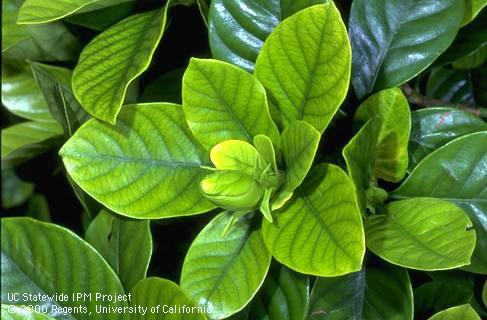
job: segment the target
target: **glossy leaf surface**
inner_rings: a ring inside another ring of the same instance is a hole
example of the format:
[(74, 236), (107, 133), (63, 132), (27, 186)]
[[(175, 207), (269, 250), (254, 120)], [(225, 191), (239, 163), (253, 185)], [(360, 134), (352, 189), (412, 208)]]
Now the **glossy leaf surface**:
[(85, 239), (89, 243), (102, 255), (112, 268), (116, 272), (127, 291), (131, 289), (138, 281), (145, 278), (152, 252), (152, 240), (149, 221), (144, 219), (140, 221), (124, 219), (116, 216), (103, 209), (90, 224), (86, 232)]
[(204, 199), (200, 193), (198, 183), (208, 172), (200, 166), (210, 166), (207, 154), (192, 136), (185, 122), (183, 111), (179, 105), (160, 103), (125, 106), (115, 127), (94, 119), (90, 120), (77, 131), (63, 147), (60, 152), (67, 170), (75, 182), (85, 191), (113, 211), (133, 218), (157, 218), (195, 214), (211, 210), (214, 206)]
[(296, 121), (284, 130), (281, 137), (282, 141), (282, 152), (286, 169), (286, 182), (284, 186), (284, 189), (289, 192), (293, 191), (302, 183), (310, 169), (320, 141), (320, 133), (307, 123), (303, 121)]
[(399, 88), (393, 88), (380, 91), (370, 97), (360, 105), (355, 114), (354, 120), (361, 124), (365, 123), (370, 119), (377, 116), (381, 121), (381, 127), (375, 159), (375, 176), (384, 180), (392, 182), (399, 182), (404, 176), (408, 166), (408, 144), (411, 127), (411, 119), (408, 101)]
[(45, 100), (40, 90), (28, 65), (24, 65), (19, 68), (12, 68), (7, 64), (2, 69), (2, 103), (9, 111), (18, 116), (26, 119), (47, 122), (52, 122), (54, 120), (50, 113)]
[(193, 242), (188, 252), (184, 262), (181, 278), (181, 285), (199, 305), (213, 310), (208, 316), (212, 319), (223, 319), (243, 309), (250, 301), (263, 283), (271, 261), (271, 256), (266, 248), (258, 225), (260, 221), (260, 215), (249, 214), (241, 218), (223, 235), (224, 230), (231, 218), (231, 213), (224, 212), (217, 216), (204, 228)]
[(474, 310), (470, 305), (460, 305), (462, 306), (453, 307), (440, 312), (429, 318), (428, 320), (480, 320), (480, 318)]
[(272, 31), (281, 21), (302, 9), (315, 4), (326, 2), (326, 0), (274, 0), (270, 1), (262, 0), (245, 0), (241, 1), (223, 0), (216, 0), (211, 2), (209, 9), (209, 38), (212, 55), (217, 59), (226, 61), (252, 72), (254, 67), (255, 60), (265, 40)]
[(1, 131), (2, 144), (1, 148), (2, 168), (10, 168), (34, 157), (48, 150), (54, 145), (56, 140), (62, 133), (62, 129), (56, 122), (45, 122), (29, 121), (16, 124), (6, 128)]
[[(115, 273), (97, 252), (80, 238), (70, 231), (57, 225), (39, 222), (29, 218), (4, 218), (1, 225), (2, 229), (1, 253), (2, 265), (2, 284), (1, 297), (2, 303), (9, 303), (7, 294), (12, 293), (23, 293), (55, 295), (66, 294), (68, 297), (67, 301), (50, 301), (44, 298), (37, 302), (30, 299), (25, 300), (24, 294), (19, 296), (21, 301), (15, 303), (22, 304), (45, 306), (48, 310), (48, 316), (59, 316), (59, 309), (55, 307), (68, 307), (83, 306), (87, 308), (88, 313), (74, 313), (70, 311), (61, 319), (92, 319), (88, 312), (96, 314), (95, 307), (101, 303), (95, 300), (75, 301), (71, 298), (73, 293), (107, 294), (124, 294), (123, 288)], [(100, 314), (97, 319), (120, 319), (118, 314)], [(127, 306), (127, 302), (110, 302), (111, 307), (122, 307)]]
[(444, 101), (456, 103), (461, 103), (469, 105), (475, 105), (473, 90), (473, 86), (468, 71), (458, 70), (442, 67), (433, 69), (428, 79), (426, 87), (426, 95), (432, 97), (440, 99)]
[(349, 27), (350, 38), (353, 52), (352, 81), (357, 95), (361, 98), (380, 89), (398, 86), (417, 75), (431, 64), (453, 41), (463, 18), (465, 6), (463, 1), (451, 0), (404, 1), (398, 0), (381, 0), (372, 2), (365, 0), (355, 0), (352, 6)]
[(124, 2), (133, 1), (131, 0), (67, 0), (69, 1), (55, 0), (46, 1), (40, 0), (26, 0), (20, 9), (18, 23), (23, 24), (29, 24), (44, 23), (60, 19), (72, 14), (97, 10), (102, 8), (116, 5)]
[(459, 206), (468, 213), (477, 234), (477, 242), (471, 265), (464, 268), (473, 272), (487, 274), (487, 225), (486, 221), (487, 211), (487, 190), (485, 180), (487, 169), (487, 132), (483, 131), (466, 135), (450, 142), (435, 151), (421, 161), (401, 186), (393, 193), (393, 197), (400, 199), (418, 197), (433, 197), (448, 200)]
[(259, 134), (266, 134), (275, 144), (278, 140), (278, 130), (270, 116), (267, 104), (266, 92), (262, 86), (252, 75), (237, 67), (217, 60), (206, 60), (192, 58), (183, 78), (183, 106), (187, 121), (192, 132), (202, 145), (208, 149), (221, 142), (231, 139), (242, 140), (252, 143), (253, 137)]
[(86, 110), (95, 117), (114, 124), (123, 102), (129, 84), (148, 68), (152, 56), (162, 36), (166, 23), (167, 10), (171, 4), (170, 0), (163, 8), (130, 16), (114, 25), (97, 36), (85, 47), (73, 72), (72, 84), (74, 93), (77, 99)]
[(257, 78), (267, 90), (271, 101), (271, 114), (278, 125), (282, 128), (289, 126), (294, 120), (304, 120), (321, 132), (325, 129), (347, 94), (350, 77), (351, 59), (351, 51), (346, 30), (338, 10), (331, 1), (325, 4), (309, 7), (299, 12), (279, 25), (268, 38), (263, 46), (256, 63), (255, 74)]
[[(148, 312), (143, 317), (144, 320), (184, 320), (188, 319), (188, 313), (192, 320), (205, 320), (204, 310), (196, 308), (198, 307), (191, 299), (177, 284), (165, 279), (153, 277), (149, 277), (142, 280), (130, 291), (133, 296), (132, 306), (137, 306), (139, 305), (147, 308)], [(131, 319), (136, 320), (141, 319), (141, 314), (133, 313)], [(183, 305), (185, 310), (192, 310), (194, 311), (185, 313), (178, 310), (183, 310)], [(150, 312), (151, 308), (155, 310), (159, 310), (159, 313), (155, 312)], [(170, 313), (170, 308), (174, 309)]]
[(317, 278), (313, 287), (311, 294), (308, 320), (346, 320), (353, 319), (374, 320), (378, 319), (399, 320), (413, 320), (413, 294), (411, 284), (406, 270), (385, 264), (379, 267), (366, 266), (361, 271), (338, 277), (330, 278)]
[(292, 269), (301, 273), (323, 276), (336, 276), (360, 270), (365, 249), (362, 222), (352, 183), (346, 174), (339, 167), (329, 164), (323, 164), (318, 167), (295, 193), (295, 197), (283, 208), (274, 212), (276, 218), (273, 224), (264, 220), (262, 229), (265, 242), (267, 246), (278, 261)]
[(471, 230), (472, 224), (465, 212), (453, 204), (449, 202), (432, 198), (416, 198), (393, 202), (385, 206), (385, 214), (370, 216), (365, 223), (367, 247), (376, 254), (388, 262), (413, 269), (426, 270), (438, 270), (451, 269), (470, 264), (470, 258), (474, 249), (476, 236), (475, 232)]
[(412, 112), (412, 124), (411, 135), (409, 145), (409, 151), (410, 159), (409, 168), (412, 169), (427, 155), (450, 141), (467, 134), (483, 130), (487, 130), (487, 124), (481, 119), (470, 114), (454, 108), (440, 107), (422, 109)]

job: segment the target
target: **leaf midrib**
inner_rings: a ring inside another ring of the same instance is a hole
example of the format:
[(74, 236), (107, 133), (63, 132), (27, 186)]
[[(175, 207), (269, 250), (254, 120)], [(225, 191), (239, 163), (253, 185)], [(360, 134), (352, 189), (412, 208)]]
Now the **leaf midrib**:
[(157, 166), (174, 168), (181, 167), (192, 167), (213, 166), (209, 163), (197, 162), (191, 162), (175, 161), (156, 159), (148, 159), (132, 157), (111, 156), (107, 155), (93, 155), (93, 156), (85, 154), (73, 152), (63, 152), (61, 155), (64, 157), (74, 157), (91, 159), (108, 160), (113, 160), (117, 162), (128, 163), (144, 163)]

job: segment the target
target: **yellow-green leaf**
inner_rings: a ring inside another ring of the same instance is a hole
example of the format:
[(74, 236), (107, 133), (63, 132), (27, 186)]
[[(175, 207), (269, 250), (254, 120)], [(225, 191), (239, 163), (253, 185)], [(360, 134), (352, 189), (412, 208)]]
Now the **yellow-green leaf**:
[(165, 103), (127, 105), (120, 114), (118, 124), (113, 126), (94, 119), (88, 121), (67, 141), (60, 152), (67, 170), (71, 177), (82, 189), (113, 211), (134, 218), (160, 218), (203, 213), (215, 207), (202, 197), (199, 190), (199, 181), (209, 172), (201, 167), (210, 165), (208, 155), (189, 132), (181, 106)]
[(172, 1), (168, 1), (164, 8), (133, 15), (117, 23), (97, 36), (85, 47), (73, 72), (72, 85), (75, 96), (85, 110), (97, 118), (114, 124), (118, 113), (122, 106), (127, 89), (130, 83), (148, 68), (152, 56), (161, 38), (165, 28), (168, 9)]
[(309, 123), (319, 131), (323, 132), (345, 98), (349, 86), (351, 63), (351, 50), (346, 30), (339, 12), (332, 1), (325, 4), (313, 6), (300, 11), (277, 26), (267, 39), (257, 59), (255, 67), (255, 75), (268, 91), (271, 102), (271, 113), (278, 124), (281, 128), (286, 127), (296, 120), (303, 120)]

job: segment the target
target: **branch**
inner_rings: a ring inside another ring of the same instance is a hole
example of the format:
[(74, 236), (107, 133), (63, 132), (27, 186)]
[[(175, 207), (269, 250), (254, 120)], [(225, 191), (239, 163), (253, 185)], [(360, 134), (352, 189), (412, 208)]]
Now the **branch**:
[(444, 106), (449, 107), (456, 108), (483, 118), (487, 118), (487, 109), (480, 106), (474, 107), (462, 104), (453, 103), (438, 99), (425, 96), (415, 91), (410, 85), (406, 83), (401, 86), (402, 91), (406, 96), (409, 102), (417, 105), (424, 108), (435, 106)]

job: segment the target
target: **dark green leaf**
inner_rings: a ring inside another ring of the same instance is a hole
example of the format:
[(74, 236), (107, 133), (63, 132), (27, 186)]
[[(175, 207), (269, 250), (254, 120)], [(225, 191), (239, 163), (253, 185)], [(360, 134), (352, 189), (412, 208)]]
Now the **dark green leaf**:
[(124, 2), (114, 6), (108, 7), (94, 11), (71, 15), (64, 18), (67, 22), (89, 28), (94, 30), (101, 31), (116, 23), (126, 17), (132, 14), (137, 5), (137, 1), (132, 1), (128, 2)]
[(65, 60), (70, 60), (76, 57), (80, 48), (80, 44), (77, 40), (62, 23), (56, 22), (43, 25), (30, 26), (20, 25), (16, 24), (19, 9), (18, 4), (20, 2), (13, 0), (2, 1), (2, 57), (11, 59), (22, 60), (26, 59), (50, 61)]
[(305, 9), (282, 22), (271, 34), (266, 41), (258, 57), (255, 68), (255, 75), (268, 91), (272, 116), (280, 128), (285, 128), (297, 120), (304, 120), (321, 132), (326, 128), (346, 96), (349, 85), (351, 62), (351, 51), (345, 27), (339, 12), (332, 1), (325, 4), (313, 6)]
[(442, 67), (433, 69), (428, 79), (426, 89), (426, 95), (432, 97), (440, 99), (444, 101), (473, 105), (475, 104), (472, 85), (468, 71), (450, 69)]
[(85, 235), (85, 239), (89, 243), (102, 255), (119, 277), (127, 292), (140, 280), (145, 279), (152, 252), (152, 240), (149, 220), (130, 220), (118, 217), (103, 209), (90, 224)]
[[(29, 218), (3, 218), (1, 225), (2, 232), (1, 247), (1, 260), (2, 270), (1, 299), (2, 303), (13, 303), (8, 300), (8, 294), (21, 293), (20, 300), (16, 304), (36, 305), (47, 309), (47, 315), (59, 317), (63, 313), (57, 307), (86, 307), (87, 313), (68, 311), (62, 319), (94, 319), (88, 313), (97, 314), (95, 308), (99, 305), (114, 307), (122, 307), (127, 306), (127, 302), (99, 302), (94, 298), (96, 294), (115, 295), (123, 295), (124, 291), (122, 285), (114, 272), (98, 253), (84, 241), (69, 230), (53, 224), (39, 222)], [(35, 295), (41, 294), (54, 295), (58, 297), (62, 294), (67, 295), (66, 301), (42, 299), (36, 300), (24, 296), (23, 293)], [(93, 299), (87, 299), (76, 301), (72, 295), (78, 293), (92, 294)], [(120, 315), (111, 313), (99, 315), (98, 319), (120, 319)]]
[(231, 218), (232, 213), (224, 212), (216, 217), (204, 228), (193, 242), (185, 259), (181, 276), (181, 285), (193, 298), (201, 306), (213, 310), (208, 316), (212, 319), (223, 319), (241, 310), (249, 303), (263, 283), (271, 261), (271, 256), (264, 244), (260, 230), (258, 226), (260, 215), (249, 214), (239, 219), (224, 236), (223, 233)]
[(78, 129), (80, 125), (90, 118), (89, 114), (82, 108), (76, 100), (71, 89), (71, 83), (72, 73), (69, 69), (38, 63), (32, 63), (32, 69), (38, 84), (41, 89), (46, 100), (52, 115), (62, 126), (66, 135), (69, 137)]
[(150, 102), (163, 101), (181, 104), (182, 100), (181, 93), (182, 95), (182, 80), (184, 69), (177, 69), (168, 72), (164, 74), (152, 82), (147, 85), (141, 96), (140, 101), (143, 102)]
[(275, 264), (270, 270), (264, 283), (259, 292), (253, 300), (249, 309), (249, 314), (246, 319), (253, 320), (301, 320), (305, 319), (309, 301), (309, 277), (295, 272), (279, 264)]
[(466, 135), (450, 142), (429, 155), (421, 161), (402, 185), (393, 193), (393, 197), (401, 199), (426, 196), (448, 200), (458, 205), (468, 213), (477, 234), (477, 242), (471, 265), (464, 268), (468, 271), (487, 274), (487, 226), (485, 219), (487, 212), (487, 190), (485, 179), (487, 168), (487, 131), (483, 131)]
[(347, 275), (333, 278), (318, 278), (313, 287), (311, 294), (308, 320), (347, 320), (352, 319), (375, 320), (381, 319), (388, 320), (413, 320), (413, 293), (408, 274), (404, 269), (395, 267), (388, 264), (384, 264), (379, 267), (366, 266), (361, 271)]
[(418, 110), (412, 113), (412, 124), (411, 135), (409, 145), (409, 152), (410, 160), (409, 167), (411, 171), (423, 158), (436, 149), (450, 141), (467, 134), (483, 130), (487, 130), (487, 124), (479, 118), (473, 115), (454, 108), (439, 107)]
[(45, 222), (51, 222), (51, 215), (48, 203), (46, 198), (41, 194), (34, 194), (29, 201), (27, 205), (26, 211), (26, 215), (38, 220)]
[[(225, 0), (212, 0), (209, 11), (209, 37), (210, 45), (213, 56), (217, 59), (227, 61), (243, 68), (252, 73), (254, 67), (254, 63), (261, 48), (265, 40), (271, 32), (281, 21), (302, 9), (315, 4), (326, 2), (326, 0), (274, 0), (270, 1), (262, 0), (245, 0), (241, 1)], [(205, 1), (201, 0), (198, 4)]]
[(55, 122), (44, 122), (30, 121), (28, 122), (24, 122), (2, 129), (1, 134), (2, 144), (1, 148), (2, 168), (11, 168), (44, 152), (51, 148), (59, 139), (62, 134), (62, 128)]
[(430, 65), (453, 41), (463, 18), (465, 7), (464, 1), (452, 0), (427, 0), (423, 1), (409, 0), (379, 0), (375, 1), (361, 0), (354, 0), (352, 7), (349, 26), (353, 53), (352, 80), (357, 95), (361, 98), (373, 92), (384, 88), (395, 87), (414, 77)]
[(13, 169), (4, 169), (1, 171), (2, 187), (1, 185), (2, 197), (2, 208), (6, 209), (18, 206), (24, 203), (32, 194), (34, 190), (34, 184), (21, 180), (15, 173)]
[(37, 85), (31, 70), (27, 64), (22, 64), (19, 68), (15, 68), (8, 65), (2, 65), (2, 103), (9, 111), (18, 116), (26, 119), (45, 122), (53, 122), (54, 120), (50, 112), (42, 93)]
[(418, 198), (392, 202), (385, 206), (385, 213), (371, 216), (365, 222), (367, 247), (377, 255), (391, 263), (412, 269), (427, 270), (440, 270), (451, 269), (470, 264), (470, 259), (475, 246), (476, 235), (472, 229), (472, 223), (465, 212), (450, 202), (432, 198)]
[(119, 116), (117, 125), (113, 126), (94, 119), (89, 120), (69, 139), (60, 152), (67, 170), (75, 182), (85, 191), (114, 212), (134, 218), (158, 218), (197, 214), (211, 210), (214, 206), (201, 196), (198, 185), (200, 180), (209, 172), (201, 166), (211, 166), (208, 155), (191, 134), (186, 124), (181, 106), (165, 103), (151, 103), (126, 106)]

